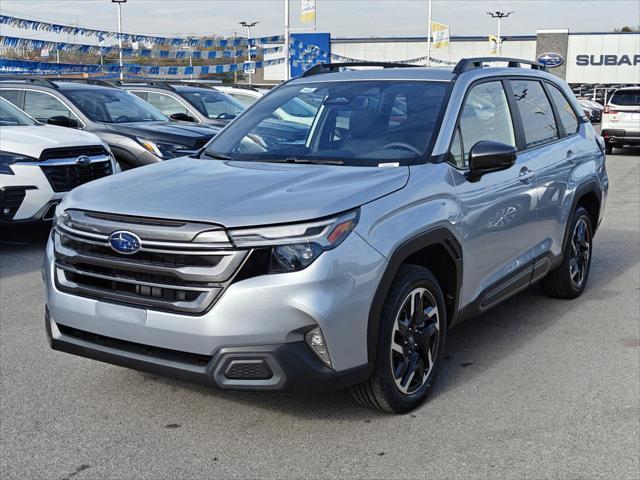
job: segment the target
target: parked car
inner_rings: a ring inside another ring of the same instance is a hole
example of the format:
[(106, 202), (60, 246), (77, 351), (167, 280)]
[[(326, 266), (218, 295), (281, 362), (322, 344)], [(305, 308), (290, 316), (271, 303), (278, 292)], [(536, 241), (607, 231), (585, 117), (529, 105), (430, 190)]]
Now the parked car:
[(626, 146), (640, 145), (640, 88), (636, 87), (628, 87), (616, 90), (610, 98), (603, 112), (601, 129), (601, 133), (605, 140), (606, 144), (606, 154), (612, 154), (614, 146), (619, 148)]
[(585, 113), (589, 119), (592, 123), (597, 123), (601, 121), (601, 115), (605, 107), (599, 108), (598, 104), (587, 99), (582, 98), (578, 98), (578, 102), (582, 107)]
[[(415, 67), (343, 71), (340, 65), (320, 65), (272, 91), (221, 131), (196, 158), (181, 158), (74, 189), (58, 209), (55, 232), (47, 247), (44, 268), (47, 294), (46, 327), (52, 348), (119, 365), (201, 382), (224, 389), (277, 390), (318, 390), (350, 387), (356, 400), (373, 408), (400, 414), (418, 406), (426, 398), (441, 367), (448, 329), (494, 306), (537, 282), (550, 297), (575, 298), (585, 292), (594, 250), (593, 238), (603, 215), (608, 186), (603, 142), (581, 111), (567, 84), (532, 61), (503, 59), (510, 67), (483, 67), (499, 57), (463, 59), (452, 70)], [(310, 92), (322, 99), (301, 143), (264, 145), (254, 137), (283, 105)]]
[(125, 169), (154, 163), (193, 153), (203, 147), (220, 129), (215, 127), (197, 126), (187, 122), (180, 124), (173, 123), (153, 106), (130, 93), (106, 82), (90, 80), (82, 81), (35, 79), (0, 80), (0, 96), (12, 102), (38, 121), (95, 133), (109, 145), (119, 164)]
[[(196, 84), (187, 83), (181, 84), (162, 82), (140, 82), (136, 83), (123, 83), (122, 87), (139, 96), (156, 107), (163, 113), (174, 120), (194, 122), (200, 124), (224, 127), (244, 111), (246, 107), (234, 98), (213, 88)], [(281, 116), (275, 116), (263, 123), (254, 133), (254, 139), (266, 146), (271, 146), (275, 144), (290, 144), (305, 140), (310, 121), (300, 122), (288, 121)]]
[(136, 82), (121, 82), (119, 85), (151, 104), (172, 120), (192, 122), (223, 127), (233, 119), (245, 110), (245, 106), (237, 100), (209, 86), (202, 84), (150, 81), (140, 81)]
[(80, 185), (95, 179), (105, 177), (119, 170), (107, 145), (94, 134), (39, 123), (6, 100), (0, 97), (0, 224), (12, 224), (52, 220), (56, 206), (68, 191)]
[[(292, 99), (274, 112), (272, 118), (289, 122), (310, 125), (315, 115), (318, 105), (322, 102), (322, 98), (313, 95), (309, 92)], [(248, 108), (269, 92), (267, 90), (245, 86), (235, 85), (216, 85), (216, 90), (220, 91), (236, 99)]]

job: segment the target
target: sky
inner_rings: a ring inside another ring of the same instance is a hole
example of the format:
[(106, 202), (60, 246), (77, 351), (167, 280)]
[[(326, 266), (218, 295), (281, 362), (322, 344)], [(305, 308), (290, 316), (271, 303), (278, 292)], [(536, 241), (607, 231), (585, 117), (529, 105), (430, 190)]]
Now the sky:
[[(513, 15), (503, 21), (502, 35), (535, 34), (537, 29), (556, 28), (567, 28), (571, 31), (608, 31), (627, 25), (640, 26), (640, 0), (523, 0), (507, 1), (485, 0), (433, 0), (433, 19), (451, 26), (451, 35), (484, 35), (495, 33), (497, 22), (486, 15), (487, 11), (514, 11)], [(158, 36), (184, 36), (208, 34), (232, 35), (236, 29), (245, 32), (237, 23), (241, 21), (260, 21), (251, 34), (257, 36), (282, 34), (284, 29), (284, 0), (129, 0), (123, 7), (123, 31)], [(317, 0), (317, 29), (321, 32), (330, 32), (333, 37), (424, 36), (427, 30), (427, 0)], [(98, 29), (117, 30), (117, 10), (110, 0), (0, 0), (0, 11), (5, 14), (64, 24), (75, 24)], [(92, 43), (91, 37), (62, 37), (38, 31), (21, 30), (0, 25), (0, 35), (19, 36), (40, 39)], [(292, 27), (299, 28), (300, 0), (290, 0)]]

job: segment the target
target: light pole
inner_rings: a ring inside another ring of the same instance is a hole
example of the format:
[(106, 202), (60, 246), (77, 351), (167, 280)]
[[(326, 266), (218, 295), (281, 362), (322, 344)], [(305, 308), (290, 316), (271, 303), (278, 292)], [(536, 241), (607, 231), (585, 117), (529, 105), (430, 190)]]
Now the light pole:
[(122, 4), (127, 2), (127, 0), (110, 0), (114, 3), (116, 3), (118, 8), (118, 34), (119, 56), (119, 70), (120, 74), (119, 76), (120, 80), (124, 80), (123, 71), (123, 67), (122, 44), (122, 15), (121, 10)]
[(501, 36), (501, 20), (508, 17), (516, 12), (503, 12), (498, 11), (494, 12), (485, 12), (493, 18), (497, 18), (498, 20), (497, 42), (497, 46), (496, 53), (499, 57), (501, 53), (501, 45), (502, 41)]
[(248, 72), (249, 78), (249, 84), (253, 83), (252, 82), (251, 61), (251, 45), (250, 41), (251, 37), (251, 27), (257, 26), (256, 25), (261, 22), (256, 21), (252, 22), (247, 22), (243, 21), (238, 24), (247, 28), (247, 57), (249, 64), (249, 68)]

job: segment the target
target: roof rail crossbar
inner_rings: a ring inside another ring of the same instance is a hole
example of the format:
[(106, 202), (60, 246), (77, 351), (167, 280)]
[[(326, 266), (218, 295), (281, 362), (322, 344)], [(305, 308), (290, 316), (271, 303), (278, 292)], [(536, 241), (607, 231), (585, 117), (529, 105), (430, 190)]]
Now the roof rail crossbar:
[(385, 69), (388, 68), (400, 68), (421, 67), (418, 65), (388, 62), (347, 62), (343, 63), (330, 63), (318, 64), (310, 68), (303, 73), (301, 77), (307, 77), (320, 74), (338, 72), (341, 68), (360, 67), (380, 67)]
[(454, 68), (453, 74), (456, 75), (475, 69), (483, 67), (484, 63), (499, 62), (506, 62), (509, 68), (519, 68), (523, 65), (530, 65), (532, 69), (544, 71), (547, 68), (541, 63), (529, 60), (505, 57), (472, 57), (470, 58), (464, 58), (459, 61)]

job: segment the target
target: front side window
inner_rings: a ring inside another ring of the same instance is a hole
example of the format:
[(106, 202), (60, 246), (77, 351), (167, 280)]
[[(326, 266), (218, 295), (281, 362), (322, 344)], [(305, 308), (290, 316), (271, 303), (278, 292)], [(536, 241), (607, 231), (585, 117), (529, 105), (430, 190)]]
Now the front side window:
[(35, 124), (34, 120), (20, 110), (13, 104), (1, 97), (0, 102), (0, 126), (26, 126)]
[(190, 115), (190, 113), (186, 107), (176, 99), (168, 95), (155, 92), (147, 92), (147, 101), (150, 103), (164, 114), (169, 117), (174, 114), (179, 113)]
[(576, 133), (578, 129), (578, 119), (573, 109), (563, 93), (555, 85), (548, 84), (548, 88), (552, 99), (555, 105), (565, 132), (568, 135)]
[(469, 91), (462, 111), (456, 136), (453, 142), (450, 158), (458, 168), (467, 168), (470, 151), (475, 144), (481, 141), (493, 141), (515, 146), (515, 137), (512, 119), (506, 95), (500, 81), (491, 81), (476, 85)]
[(244, 105), (246, 109), (247, 108), (255, 103), (258, 99), (257, 97), (252, 97), (254, 96), (233, 92), (231, 92), (227, 94), (234, 98)]
[(180, 91), (181, 96), (184, 98), (202, 114), (210, 119), (214, 119), (229, 120), (234, 118), (245, 110), (245, 106), (237, 100), (223, 93), (213, 90), (197, 89)]
[(154, 107), (137, 96), (127, 91), (114, 88), (84, 88), (64, 90), (67, 96), (87, 117), (96, 122), (113, 123), (131, 123), (155, 121), (168, 121), (169, 119)]
[[(451, 84), (442, 82), (400, 81), (396, 82), (373, 81), (353, 82), (325, 82), (282, 86), (263, 98), (244, 114), (242, 122), (234, 122), (215, 137), (205, 154), (239, 160), (309, 162), (326, 162), (357, 166), (376, 166), (381, 163), (406, 164), (427, 154), (442, 113)], [(298, 101), (304, 101), (305, 121), (292, 120), (278, 121), (279, 113)], [(308, 98), (316, 99), (309, 103)]]
[(20, 90), (14, 89), (0, 89), (0, 97), (1, 97), (7, 100), (13, 104), (17, 106), (19, 106), (19, 100)]
[(74, 121), (76, 117), (67, 106), (62, 103), (58, 98), (46, 93), (35, 91), (25, 90), (24, 111), (37, 120), (46, 124), (49, 119), (56, 117), (63, 117)]
[(532, 148), (556, 140), (559, 136), (551, 105), (540, 82), (533, 80), (512, 80), (511, 83), (514, 99), (521, 117), (524, 130), (526, 148)]

